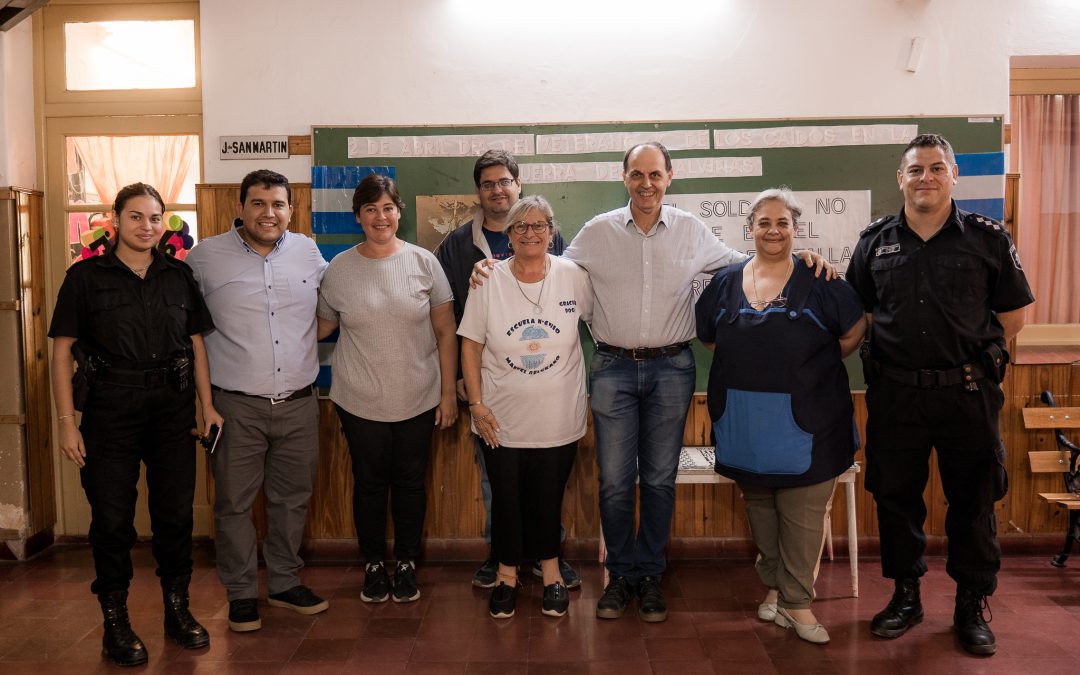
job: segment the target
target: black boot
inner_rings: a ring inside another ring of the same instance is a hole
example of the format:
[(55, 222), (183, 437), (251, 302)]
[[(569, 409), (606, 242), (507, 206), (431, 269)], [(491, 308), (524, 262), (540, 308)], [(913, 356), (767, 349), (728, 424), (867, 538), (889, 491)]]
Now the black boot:
[(956, 597), (953, 621), (955, 630), (964, 649), (970, 653), (982, 655), (993, 655), (996, 650), (996, 639), (983, 615), (983, 609), (989, 611), (986, 596), (967, 588), (958, 587)]
[(885, 638), (895, 638), (900, 636), (912, 626), (920, 623), (923, 617), (920, 595), (920, 582), (918, 578), (896, 579), (894, 593), (886, 608), (874, 616), (870, 625), (870, 630), (873, 635)]
[(164, 605), (164, 632), (166, 637), (170, 637), (183, 647), (187, 649), (198, 649), (208, 646), (210, 641), (209, 635), (205, 628), (195, 620), (188, 608), (189, 600), (188, 587), (191, 576), (185, 576), (162, 582)]
[(144, 664), (148, 659), (147, 650), (140, 639), (131, 628), (126, 603), (128, 590), (121, 590), (98, 595), (104, 619), (103, 653), (119, 665), (124, 666), (132, 666)]

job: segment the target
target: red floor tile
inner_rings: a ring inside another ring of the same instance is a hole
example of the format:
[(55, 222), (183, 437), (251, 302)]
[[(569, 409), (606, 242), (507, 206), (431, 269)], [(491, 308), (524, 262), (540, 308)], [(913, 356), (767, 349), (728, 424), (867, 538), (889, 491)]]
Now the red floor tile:
[[(900, 674), (913, 673), (1074, 673), (1080, 629), (1080, 579), (1075, 570), (1051, 568), (1047, 555), (1009, 558), (1004, 560), (997, 593), (990, 601), (999, 647), (996, 657), (974, 657), (960, 650), (951, 622), (954, 587), (940, 558), (931, 558), (922, 589), (926, 619), (897, 640), (879, 640), (868, 635), (869, 619), (889, 601), (891, 584), (881, 578), (877, 561), (863, 560), (861, 598), (851, 598), (846, 559), (822, 564), (814, 610), (833, 638), (829, 646), (808, 645), (792, 632), (757, 620), (756, 609), (764, 592), (749, 560), (673, 561), (663, 581), (670, 611), (667, 622), (647, 625), (638, 618), (634, 602), (620, 620), (598, 620), (594, 608), (600, 593), (600, 567), (593, 562), (579, 563), (585, 586), (572, 594), (569, 615), (555, 619), (540, 614), (540, 586), (526, 575), (514, 619), (499, 621), (487, 616), (488, 593), (469, 584), (476, 563), (423, 565), (420, 601), (406, 604), (361, 602), (362, 573), (352, 565), (313, 565), (303, 572), (305, 583), (330, 600), (331, 610), (316, 616), (302, 616), (261, 601), (262, 630), (237, 635), (228, 631), (226, 595), (217, 578), (210, 548), (199, 545), (191, 589), (191, 609), (212, 635), (209, 649), (185, 650), (163, 638), (161, 596), (148, 546), (139, 545), (134, 552), (136, 573), (128, 603), (134, 626), (150, 651), (150, 662), (140, 673), (353, 673), (454, 675), (694, 675), (783, 672)], [(0, 673), (122, 673), (101, 655), (101, 613), (88, 588), (94, 572), (86, 546), (57, 546), (28, 563), (0, 563)]]

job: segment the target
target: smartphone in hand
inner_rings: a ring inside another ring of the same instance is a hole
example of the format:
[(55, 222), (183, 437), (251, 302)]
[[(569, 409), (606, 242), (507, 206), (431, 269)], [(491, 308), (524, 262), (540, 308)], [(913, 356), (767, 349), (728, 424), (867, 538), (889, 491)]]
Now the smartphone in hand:
[(213, 423), (209, 428), (207, 436), (200, 439), (200, 443), (212, 454), (215, 452), (217, 444), (221, 435), (221, 426)]

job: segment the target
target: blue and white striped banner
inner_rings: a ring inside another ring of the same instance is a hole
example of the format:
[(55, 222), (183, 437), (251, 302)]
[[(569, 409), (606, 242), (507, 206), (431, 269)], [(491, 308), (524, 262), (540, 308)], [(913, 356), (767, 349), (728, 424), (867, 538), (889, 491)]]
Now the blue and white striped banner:
[[(376, 173), (385, 175), (396, 180), (396, 168), (391, 166), (312, 166), (312, 227), (314, 239), (324, 259), (330, 262), (337, 255), (355, 245), (362, 234), (362, 229), (355, 219), (352, 209), (352, 195), (358, 183), (368, 175)], [(337, 337), (336, 332), (318, 344), (320, 367), (316, 383), (322, 396), (327, 394), (331, 384), (331, 371), (330, 360)]]
[(1003, 152), (957, 154), (956, 158), (959, 171), (959, 180), (953, 191), (953, 197), (961, 210), (982, 214), (1000, 221), (1004, 218), (1005, 164)]

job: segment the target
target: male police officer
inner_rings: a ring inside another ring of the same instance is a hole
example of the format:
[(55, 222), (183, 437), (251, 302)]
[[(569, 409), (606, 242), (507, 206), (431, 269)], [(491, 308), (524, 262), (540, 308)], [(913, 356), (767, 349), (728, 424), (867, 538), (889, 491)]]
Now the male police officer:
[[(480, 205), (472, 219), (448, 234), (435, 252), (450, 283), (454, 298), (455, 323), (460, 323), (469, 289), (469, 279), (475, 263), (485, 259), (504, 260), (512, 256), (506, 229), (508, 212), (520, 197), (519, 165), (511, 154), (502, 150), (489, 150), (479, 157), (474, 165), (473, 176)], [(476, 459), (480, 467), (481, 489), (485, 512), (485, 538), (490, 544), (491, 512), (491, 493), (480, 439), (476, 435)], [(493, 587), (496, 582), (498, 564), (490, 555), (472, 577), (473, 585), (483, 588)], [(560, 559), (560, 570), (567, 588), (580, 587), (579, 574), (567, 563)], [(557, 232), (552, 239), (552, 254), (561, 255), (565, 246), (562, 236)], [(457, 390), (460, 399), (465, 401), (464, 386), (459, 374)]]
[(250, 509), (262, 486), (267, 502), (267, 535), (263, 546), (270, 604), (310, 615), (327, 610), (329, 604), (300, 582), (298, 574), (303, 564), (299, 551), (319, 456), (318, 403), (312, 387), (318, 371), (315, 313), (318, 289), (326, 264), (312, 239), (287, 230), (292, 214), (290, 185), (284, 176), (266, 169), (250, 173), (242, 180), (236, 225), (231, 231), (199, 242), (187, 258), (215, 320), (216, 330), (205, 337), (210, 366), (214, 404), (225, 420), (211, 463), (215, 479), (215, 517), (217, 568), (229, 600), (229, 628), (239, 633), (259, 629), (256, 535)]
[(917, 136), (904, 150), (896, 177), (905, 202), (899, 215), (879, 219), (863, 231), (847, 271), (847, 278), (859, 293), (872, 322), (872, 333), (863, 353), (868, 386), (867, 487), (874, 495), (878, 510), (883, 576), (896, 580), (892, 601), (870, 622), (873, 635), (895, 639), (923, 618), (918, 579), (926, 572), (923, 491), (927, 481), (930, 448), (935, 448), (948, 510), (945, 523), (948, 540), (947, 573), (958, 583), (953, 622), (963, 648), (975, 654), (993, 654), (997, 643), (983, 615), (986, 599), (995, 589), (1000, 560), (993, 503), (1004, 496), (1007, 486), (998, 416), (1004, 399), (1000, 385), (1008, 357), (1003, 346), (1023, 325), (1022, 308), (1033, 301), (1013, 242), (1001, 224), (987, 217), (959, 210), (950, 197), (959, 172), (949, 141), (934, 133)]

